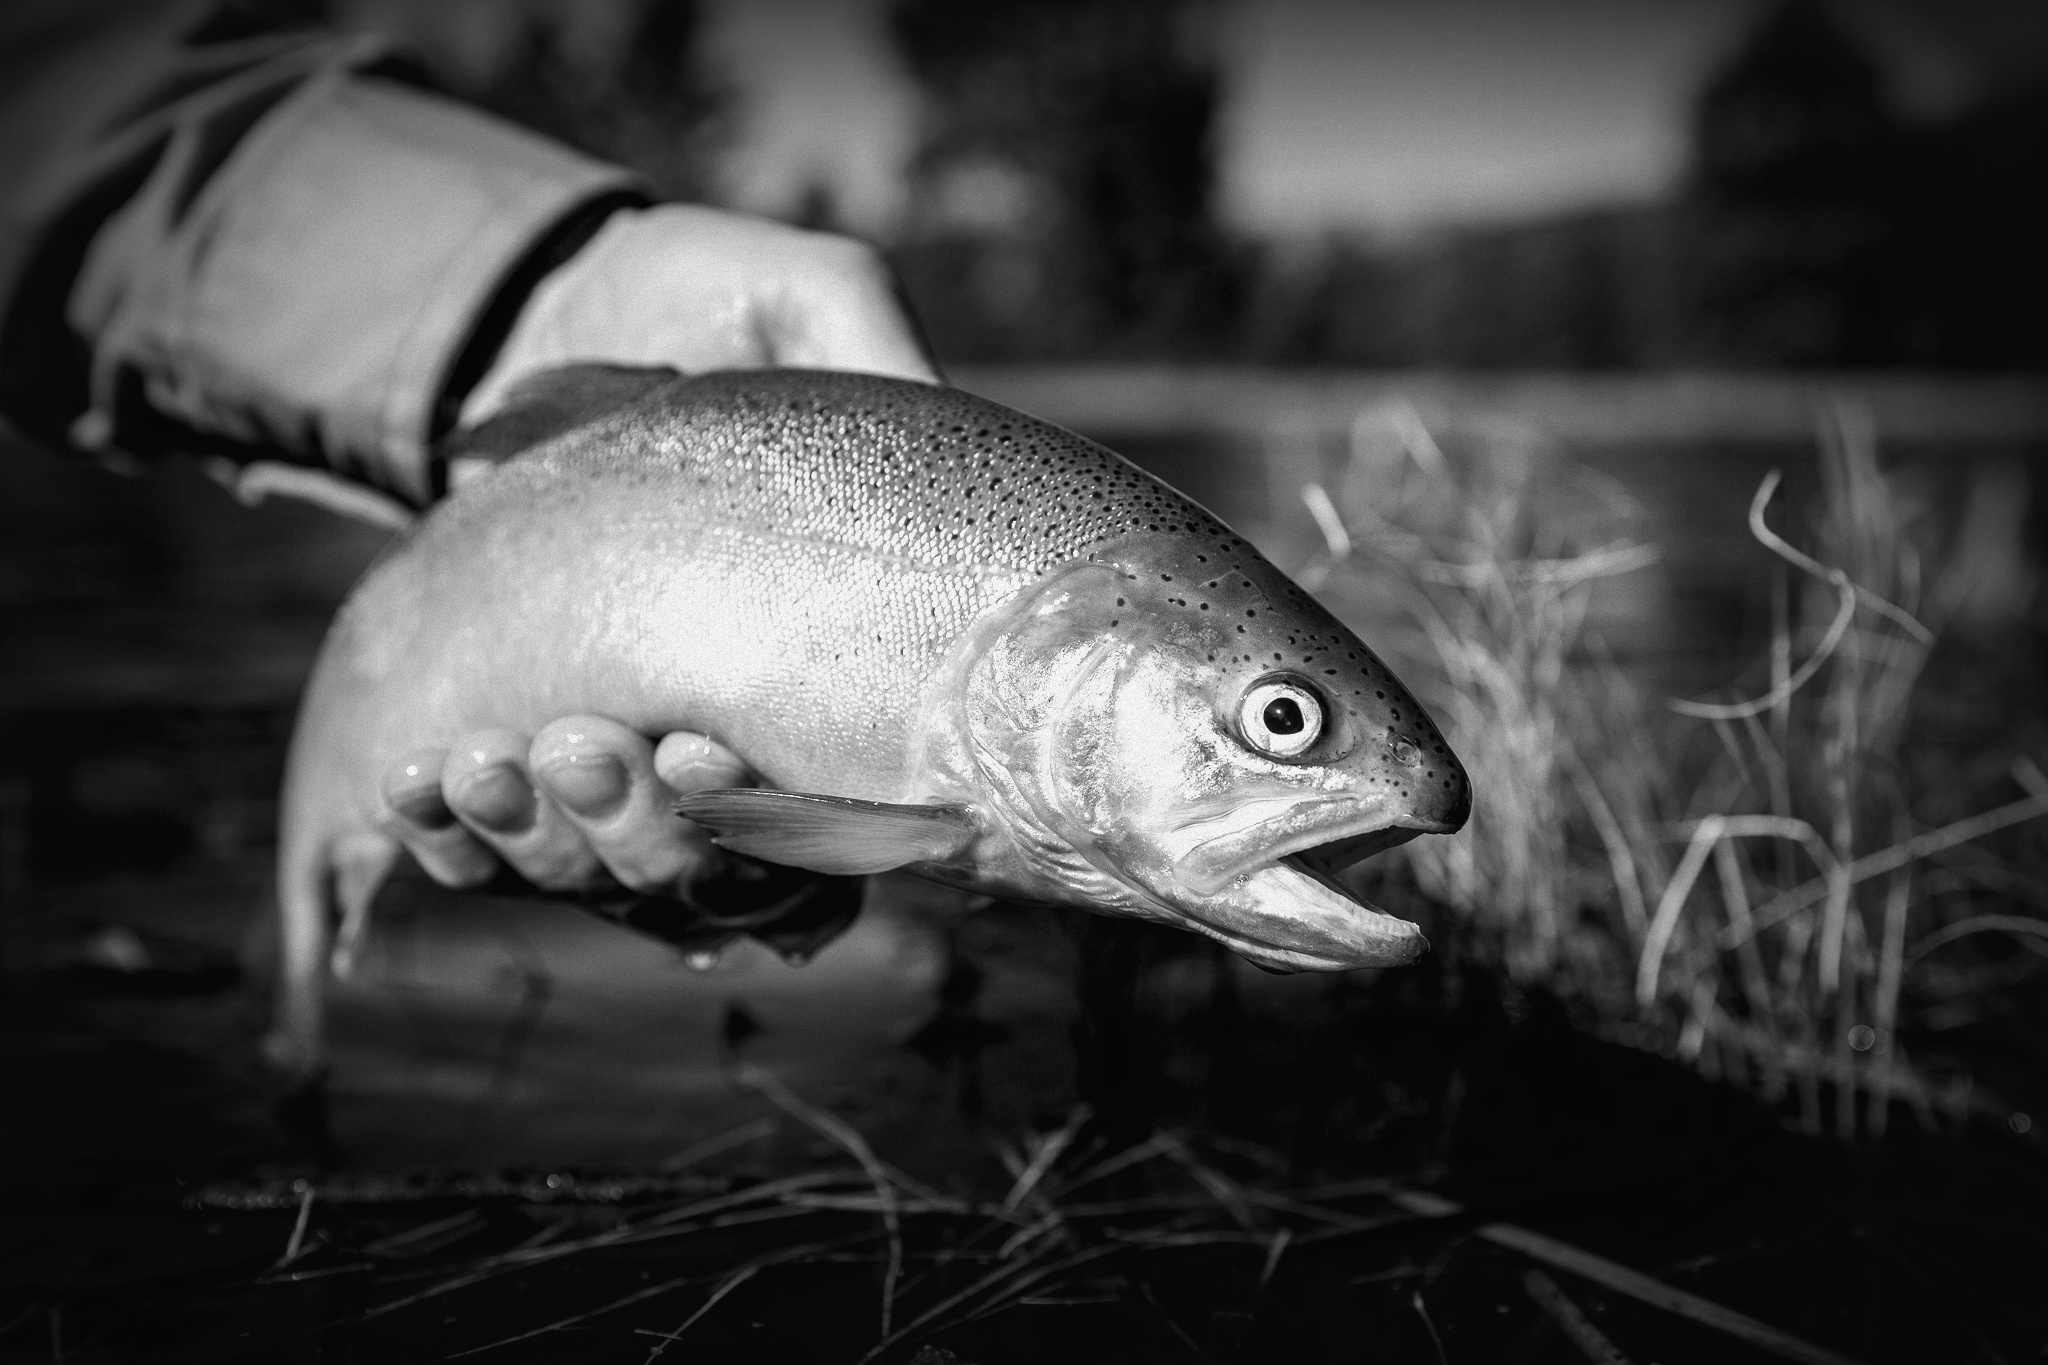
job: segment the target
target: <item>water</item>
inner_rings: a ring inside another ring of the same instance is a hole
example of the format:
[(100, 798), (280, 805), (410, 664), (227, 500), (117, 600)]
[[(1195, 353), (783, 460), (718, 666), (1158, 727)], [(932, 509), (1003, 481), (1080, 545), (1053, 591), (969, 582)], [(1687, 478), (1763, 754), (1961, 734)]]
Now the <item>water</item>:
[(586, 915), (531, 903), (456, 897), (415, 881), (382, 898), (374, 950), (353, 980), (334, 993), (336, 1041), (331, 1088), (334, 1137), (350, 1158), (381, 1167), (651, 1164), (762, 1114), (762, 1104), (732, 1084), (730, 1031), (746, 1032), (745, 1055), (821, 1102), (860, 1111), (921, 1082), (901, 1045), (927, 1021), (946, 968), (945, 938), (919, 909), (922, 888), (878, 881), (855, 926), (804, 967), (794, 967), (751, 939), (738, 941), (708, 971), (692, 968), (680, 952)]
[[(0, 1133), (0, 1359), (428, 1361), (539, 1331), (492, 1352), (510, 1360), (645, 1359), (649, 1333), (674, 1333), (736, 1267), (793, 1245), (835, 1243), (843, 1256), (760, 1271), (691, 1329), (689, 1358), (849, 1361), (873, 1344), (883, 1252), (874, 1215), (817, 1211), (570, 1256), (469, 1282), (487, 1257), (547, 1238), (565, 1248), (748, 1181), (851, 1164), (834, 1143), (739, 1084), (743, 1063), (773, 1068), (804, 1100), (851, 1118), (883, 1158), (947, 1192), (999, 1194), (1013, 1182), (993, 1150), (1060, 1126), (1076, 1098), (1092, 1101), (1105, 1131), (1079, 1150), (1081, 1167), (1163, 1123), (1213, 1172), (1310, 1200), (1313, 1218), (1255, 1205), (1245, 1231), (1220, 1199), (1173, 1162), (1156, 1158), (1081, 1193), (1097, 1201), (1180, 1200), (1155, 1215), (1068, 1217), (1095, 1259), (1049, 1279), (1009, 1312), (941, 1329), (926, 1361), (1433, 1359), (1432, 1332), (1452, 1359), (1577, 1359), (1522, 1286), (1529, 1260), (1473, 1234), (1491, 1221), (1532, 1228), (1866, 1361), (1945, 1359), (1967, 1333), (2022, 1354), (2045, 1344), (2033, 1289), (2048, 1258), (2048, 1168), (2016, 1139), (1899, 1132), (1854, 1159), (1665, 1062), (1585, 1038), (1551, 1005), (1458, 964), (1454, 938), (1425, 968), (1374, 979), (1262, 977), (1185, 935), (1000, 908), (965, 919), (897, 902), (880, 887), (860, 925), (800, 974), (751, 951), (704, 976), (598, 922), (521, 905), (395, 905), (365, 977), (341, 991), (329, 1117), (350, 1163), (325, 1178), (280, 1143), (245, 1055), (256, 1020), (229, 992), (139, 995), (140, 981), (74, 974), (20, 1014), (0, 1054), (17, 1114)], [(1738, 1361), (1758, 1358), (1728, 1337), (1553, 1267), (1553, 1281), (1635, 1360)], [(296, 1231), (294, 1177), (362, 1183), (427, 1161), (453, 1177), (497, 1169), (529, 1193), (361, 1203), (336, 1184)], [(910, 1281), (899, 1324), (990, 1272), (987, 1261), (940, 1266), (987, 1219), (907, 1217)], [(553, 1193), (736, 1130), (740, 1138), (677, 1173), (707, 1183), (625, 1205), (567, 1203)], [(1474, 1213), (1419, 1221), (1345, 1182), (1366, 1175), (1450, 1197)], [(528, 993), (529, 949), (544, 956), (549, 1001), (507, 1072), (504, 1047)], [(208, 1191), (270, 1190), (268, 1212), (191, 1204)], [(737, 1041), (724, 1021), (738, 1002), (763, 1026)], [(1374, 1229), (1319, 1242), (1337, 1217)], [(1265, 1274), (1279, 1229), (1298, 1239)], [(1028, 1216), (979, 1245), (1023, 1234)]]

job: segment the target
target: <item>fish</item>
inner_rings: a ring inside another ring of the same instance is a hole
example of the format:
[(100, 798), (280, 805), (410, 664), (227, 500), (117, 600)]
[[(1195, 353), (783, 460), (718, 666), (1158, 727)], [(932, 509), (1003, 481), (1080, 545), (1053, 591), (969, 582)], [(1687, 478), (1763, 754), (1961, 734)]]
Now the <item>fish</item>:
[(563, 714), (606, 714), (647, 735), (700, 731), (739, 754), (762, 785), (689, 794), (675, 808), (735, 854), (838, 878), (899, 870), (981, 894), (1161, 922), (1207, 936), (1269, 971), (1334, 971), (1411, 963), (1429, 947), (1419, 926), (1364, 902), (1338, 875), (1346, 866), (1424, 834), (1454, 834), (1472, 809), (1468, 776), (1425, 709), (1363, 641), (1220, 519), (1099, 443), (962, 390), (867, 374), (753, 369), (699, 375), (575, 367), (544, 379), (478, 439), (498, 462), (435, 506), (370, 569), (339, 611), (304, 692), (281, 799), (279, 874), (286, 1004), (302, 1050), (317, 1048), (317, 999), (335, 888), (361, 902), (398, 849), (379, 829), (379, 774), (400, 755), (491, 725), (533, 731)]

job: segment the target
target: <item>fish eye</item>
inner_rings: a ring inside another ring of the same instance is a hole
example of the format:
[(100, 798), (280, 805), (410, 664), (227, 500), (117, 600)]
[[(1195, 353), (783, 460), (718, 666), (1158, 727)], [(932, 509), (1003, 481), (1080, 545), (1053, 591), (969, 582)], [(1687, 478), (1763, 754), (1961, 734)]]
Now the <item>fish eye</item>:
[(1239, 727), (1247, 745), (1262, 753), (1281, 758), (1296, 757), (1310, 748), (1320, 736), (1325, 726), (1324, 708), (1319, 698), (1304, 686), (1283, 680), (1272, 680), (1253, 686), (1245, 695), (1239, 708)]

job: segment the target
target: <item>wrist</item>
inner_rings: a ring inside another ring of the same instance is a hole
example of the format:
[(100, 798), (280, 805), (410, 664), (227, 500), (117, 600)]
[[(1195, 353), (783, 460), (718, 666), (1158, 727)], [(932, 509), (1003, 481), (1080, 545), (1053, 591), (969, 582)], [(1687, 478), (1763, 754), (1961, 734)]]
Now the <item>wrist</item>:
[(437, 438), (458, 427), (470, 425), (500, 404), (516, 380), (539, 366), (532, 364), (537, 320), (548, 313), (545, 300), (564, 272), (616, 218), (637, 213), (646, 201), (637, 193), (619, 192), (593, 200), (565, 218), (510, 272), (481, 315), (450, 368), (435, 414), (434, 434)]

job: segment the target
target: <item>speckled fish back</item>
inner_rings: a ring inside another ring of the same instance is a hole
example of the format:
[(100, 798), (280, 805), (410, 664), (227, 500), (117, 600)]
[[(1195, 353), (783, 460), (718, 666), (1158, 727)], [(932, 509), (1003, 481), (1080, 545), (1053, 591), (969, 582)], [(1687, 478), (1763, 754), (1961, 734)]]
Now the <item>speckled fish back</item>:
[(579, 434), (577, 461), (594, 474), (637, 480), (660, 468), (697, 485), (713, 514), (728, 521), (935, 565), (983, 564), (1035, 575), (1129, 532), (1151, 532), (1238, 547), (1244, 543), (1205, 510), (1093, 441), (963, 391), (874, 376), (795, 370), (713, 373), (664, 385)]

